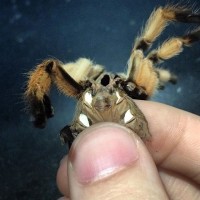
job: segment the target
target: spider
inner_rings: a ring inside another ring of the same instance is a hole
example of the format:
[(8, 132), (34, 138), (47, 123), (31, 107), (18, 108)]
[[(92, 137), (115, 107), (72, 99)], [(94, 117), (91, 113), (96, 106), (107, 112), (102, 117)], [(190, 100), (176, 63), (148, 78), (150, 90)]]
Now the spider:
[(172, 74), (168, 70), (162, 69), (157, 66), (160, 62), (171, 58), (177, 55), (183, 50), (183, 46), (189, 46), (200, 39), (200, 29), (196, 29), (188, 33), (181, 37), (173, 37), (163, 42), (163, 44), (156, 49), (150, 51), (145, 57), (144, 52), (150, 49), (151, 45), (170, 22), (200, 23), (200, 15), (185, 7), (170, 5), (163, 7), (159, 7), (152, 12), (141, 34), (136, 39), (131, 52), (126, 73), (109, 73), (105, 71), (103, 66), (94, 63), (90, 60), (85, 58), (79, 58), (77, 61), (65, 64), (58, 60), (54, 59), (50, 59), (44, 60), (41, 64), (37, 65), (35, 70), (31, 71), (29, 74), (25, 96), (30, 112), (34, 119), (33, 122), (36, 128), (44, 128), (48, 118), (52, 117), (54, 113), (48, 94), (52, 83), (56, 85), (61, 92), (68, 96), (76, 98), (78, 100), (76, 112), (72, 124), (64, 127), (60, 132), (60, 137), (62, 141), (70, 146), (79, 133), (88, 127), (95, 123), (109, 121), (118, 123), (127, 127), (139, 135), (144, 141), (150, 139), (151, 135), (148, 128), (148, 123), (143, 114), (132, 99), (140, 99), (145, 100), (150, 98), (158, 89), (162, 89), (167, 82), (176, 83), (177, 79), (176, 75)]

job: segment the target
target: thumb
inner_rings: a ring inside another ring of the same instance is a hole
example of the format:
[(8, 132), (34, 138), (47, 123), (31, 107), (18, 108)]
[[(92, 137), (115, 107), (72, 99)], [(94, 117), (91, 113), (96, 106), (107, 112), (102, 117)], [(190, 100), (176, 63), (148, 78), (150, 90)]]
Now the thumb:
[(141, 140), (129, 130), (114, 123), (103, 123), (91, 127), (82, 133), (75, 141), (69, 153), (68, 172), (69, 181), (70, 199), (75, 200), (98, 200), (114, 199), (118, 200), (146, 199), (160, 199), (158, 200), (168, 199), (167, 195), (164, 189), (153, 160)]

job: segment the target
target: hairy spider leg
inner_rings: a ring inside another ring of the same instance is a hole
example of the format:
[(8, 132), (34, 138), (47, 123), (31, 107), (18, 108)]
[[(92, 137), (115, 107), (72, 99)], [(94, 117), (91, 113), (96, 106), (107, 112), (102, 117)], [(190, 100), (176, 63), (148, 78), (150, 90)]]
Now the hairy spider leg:
[(147, 58), (149, 58), (155, 64), (160, 61), (166, 60), (171, 58), (177, 55), (183, 51), (183, 46), (189, 46), (193, 43), (200, 40), (200, 29), (197, 29), (186, 35), (182, 37), (175, 37), (170, 39), (166, 41), (157, 49), (150, 52), (147, 56)]
[[(160, 7), (155, 10), (152, 13), (147, 21), (144, 29), (139, 37), (137, 37), (129, 59), (128, 64), (127, 81), (134, 82), (137, 89), (139, 86), (139, 90), (133, 90), (131, 96), (135, 98), (135, 97), (140, 99), (142, 95), (143, 99), (145, 99), (153, 95), (153, 94), (156, 90), (158, 87), (158, 78), (157, 74), (154, 69), (151, 61), (147, 59), (145, 59), (143, 55), (143, 51), (147, 50), (155, 40), (158, 37), (168, 24), (168, 22), (174, 19), (173, 14), (170, 15), (169, 12), (173, 11), (172, 7)], [(137, 95), (135, 91), (141, 91), (141, 87), (143, 91), (141, 95)], [(166, 13), (168, 13), (169, 14), (167, 16)]]
[[(146, 98), (152, 96), (157, 89), (162, 88), (166, 82), (176, 83), (177, 77), (171, 73), (167, 70), (154, 68), (153, 65), (159, 60), (163, 60), (168, 59), (174, 56), (179, 54), (182, 50), (182, 45), (188, 45), (195, 41), (199, 40), (199, 30), (194, 31), (187, 35), (181, 38), (173, 38), (163, 43), (163, 45), (156, 51), (152, 51), (145, 59), (142, 52), (143, 51), (147, 50), (168, 24), (171, 21), (177, 21), (191, 23), (195, 23), (200, 22), (200, 15), (194, 14), (188, 9), (186, 8), (174, 6), (167, 6), (163, 8), (161, 7), (152, 12), (146, 24), (143, 32), (140, 37), (137, 38), (134, 46), (132, 50), (131, 55), (128, 62), (128, 67), (127, 80), (134, 82), (137, 88), (141, 88), (145, 91), (142, 94), (146, 93)], [(140, 98), (140, 95), (138, 96), (134, 94), (133, 96), (137, 96), (137, 98)]]
[(199, 15), (192, 12), (192, 10), (186, 7), (181, 6), (177, 5), (168, 5), (164, 7), (160, 7), (153, 11), (146, 23), (145, 26), (144, 30), (142, 31), (141, 36), (137, 37), (133, 48), (133, 51), (137, 49), (141, 49), (143, 51), (147, 50), (156, 39), (170, 22), (174, 21), (186, 23), (200, 23), (200, 17)]
[[(153, 95), (155, 91), (157, 88), (158, 82), (158, 78), (157, 74), (154, 69), (152, 62), (152, 61), (147, 58), (145, 58), (141, 50), (135, 50), (131, 55), (131, 56), (128, 63), (128, 69), (126, 81), (131, 82), (133, 82), (138, 89), (133, 90), (133, 97), (136, 98), (141, 99), (145, 99)], [(141, 94), (137, 94), (135, 93), (139, 90)]]
[(60, 91), (61, 91), (66, 94), (66, 95), (75, 97), (79, 95), (81, 90), (82, 90), (82, 86), (75, 81), (61, 66), (62, 64), (59, 60), (50, 59), (42, 62), (41, 64), (37, 65), (36, 69), (29, 74), (29, 79), (27, 85), (27, 89), (25, 93), (25, 98), (29, 107), (31, 113), (33, 117), (33, 122), (35, 126), (40, 128), (44, 128), (47, 118), (52, 117), (53, 115), (53, 108), (51, 105), (50, 99), (49, 99), (48, 95), (52, 82), (56, 84)]
[[(183, 51), (183, 46), (190, 46), (191, 44), (200, 40), (200, 30), (199, 28), (189, 33), (182, 37), (175, 37), (170, 39), (166, 41), (157, 49), (150, 52), (147, 56), (153, 63), (154, 64), (156, 64), (160, 62), (171, 58), (177, 55)], [(167, 82), (176, 83), (177, 79), (176, 75), (175, 75), (167, 70), (157, 68), (155, 69), (158, 74), (158, 77), (160, 81), (159, 85), (162, 87)]]
[(60, 139), (63, 144), (66, 144), (67, 142), (68, 145), (69, 150), (73, 142), (74, 138), (72, 134), (72, 130), (71, 130), (69, 125), (66, 125), (60, 132)]
[(33, 122), (35, 127), (42, 128), (44, 129), (47, 118), (49, 118), (53, 116), (53, 107), (52, 109), (50, 100), (47, 95), (49, 91), (51, 84), (51, 78), (49, 74), (45, 71), (46, 67), (49, 63), (47, 60), (42, 63), (38, 65), (37, 66), (35, 70), (30, 72), (28, 76), (27, 88), (26, 89), (24, 96), (26, 102), (29, 110), (33, 118)]
[(80, 83), (85, 81), (89, 79), (92, 80), (94, 80), (98, 78), (104, 71), (104, 67), (100, 65), (96, 64), (93, 63), (90, 59), (84, 58), (79, 58), (78, 60), (74, 62), (70, 62), (63, 65), (62, 66), (67, 73), (72, 77), (74, 78), (74, 80), (80, 84)]

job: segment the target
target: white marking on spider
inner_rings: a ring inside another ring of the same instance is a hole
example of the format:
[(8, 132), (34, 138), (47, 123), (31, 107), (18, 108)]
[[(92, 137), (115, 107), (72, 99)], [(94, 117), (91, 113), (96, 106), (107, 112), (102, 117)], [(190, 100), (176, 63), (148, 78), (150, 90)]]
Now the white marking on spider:
[(90, 126), (89, 123), (88, 117), (84, 114), (81, 113), (79, 117), (80, 122), (86, 127), (89, 127)]
[(118, 91), (116, 91), (117, 100), (116, 103), (117, 104), (121, 101), (122, 97), (120, 96)]
[(86, 92), (84, 96), (84, 99), (87, 104), (91, 106), (92, 101), (92, 97), (91, 93), (87, 92)]
[(131, 114), (130, 109), (127, 111), (126, 112), (124, 118), (124, 123), (128, 123), (129, 121), (133, 119), (134, 116)]

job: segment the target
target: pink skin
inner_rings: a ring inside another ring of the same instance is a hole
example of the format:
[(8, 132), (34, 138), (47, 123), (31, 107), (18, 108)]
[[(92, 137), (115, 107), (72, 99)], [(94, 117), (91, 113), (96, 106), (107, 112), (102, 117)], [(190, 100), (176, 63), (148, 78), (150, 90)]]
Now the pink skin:
[[(183, 111), (164, 105), (156, 103), (143, 101), (136, 101), (136, 102), (146, 117), (148, 122), (152, 138), (151, 142), (146, 143), (146, 147), (150, 153), (158, 169), (157, 174), (160, 178), (171, 200), (180, 198), (185, 199), (196, 199), (200, 198), (199, 183), (200, 185), (200, 166), (199, 162), (200, 158), (200, 136), (200, 117), (187, 112)], [(98, 180), (108, 176), (110, 172), (118, 174), (118, 170), (108, 171), (99, 175), (99, 172), (114, 165), (125, 170), (131, 162), (134, 166), (138, 163), (137, 152), (127, 145), (127, 149), (121, 148), (126, 144), (126, 140), (120, 142), (122, 135), (118, 133), (114, 129), (109, 131), (107, 136), (107, 129), (104, 123), (104, 131), (100, 131), (103, 137), (98, 136), (98, 130), (94, 133), (95, 137), (91, 134), (86, 132), (95, 132), (90, 128), (82, 133), (81, 137), (77, 138), (69, 155), (69, 159), (67, 156), (62, 160), (58, 171), (57, 178), (58, 186), (62, 194), (66, 195), (65, 199), (70, 196), (69, 186), (70, 182), (68, 182), (69, 176), (67, 168), (71, 165), (68, 164), (76, 162), (76, 168), (74, 171), (81, 185), (91, 183), (97, 179)], [(142, 144), (139, 140), (136, 144), (139, 154), (139, 159), (141, 162), (145, 162), (149, 159), (145, 151), (141, 155), (140, 147)], [(99, 156), (103, 162), (100, 161), (98, 165), (94, 165), (90, 156), (81, 157), (76, 151), (77, 147), (83, 154), (90, 155), (95, 159), (94, 157)], [(102, 146), (96, 146), (92, 141), (96, 139), (97, 137), (99, 142)], [(92, 165), (87, 164), (82, 170), (80, 164), (81, 166), (85, 160)], [(84, 144), (87, 146), (91, 145), (90, 151), (88, 151)], [(126, 157), (125, 155), (132, 153), (133, 155)], [(150, 165), (148, 171), (152, 171)], [(108, 156), (108, 151), (111, 154)], [(96, 192), (98, 196), (98, 190)], [(105, 137), (106, 140), (102, 139)], [(115, 140), (115, 135), (117, 136)]]
[[(123, 133), (118, 127), (113, 127), (109, 125), (106, 127), (99, 128), (92, 134), (93, 139), (86, 139), (91, 136), (88, 134), (83, 140), (76, 142), (72, 149), (70, 153), (70, 158), (74, 164), (75, 168), (75, 172), (80, 182), (85, 183), (95, 180), (99, 179), (118, 169), (128, 165), (138, 159), (138, 154), (136, 150), (136, 144), (131, 140), (131, 136), (127, 137), (123, 137)], [(79, 145), (78, 149), (81, 149), (81, 154), (74, 150)], [(88, 152), (88, 145), (92, 151)], [(88, 157), (83, 156), (88, 154)]]

